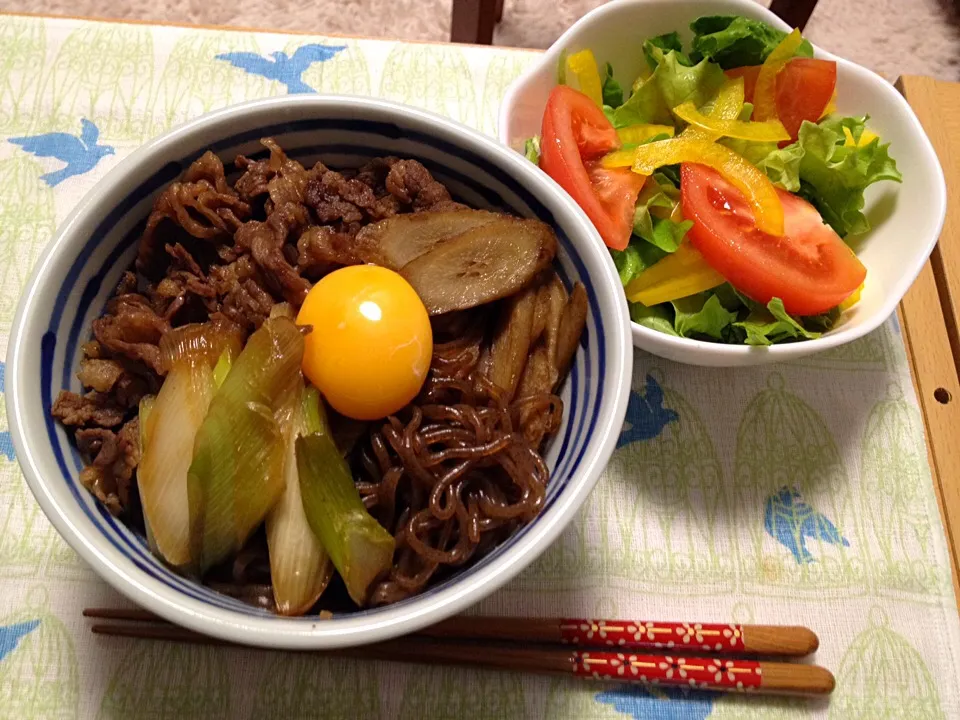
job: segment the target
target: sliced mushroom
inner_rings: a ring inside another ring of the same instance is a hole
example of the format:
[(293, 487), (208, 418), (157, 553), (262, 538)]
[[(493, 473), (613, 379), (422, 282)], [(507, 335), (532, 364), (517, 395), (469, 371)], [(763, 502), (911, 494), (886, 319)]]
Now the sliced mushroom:
[(356, 237), (355, 253), (363, 261), (398, 270), (425, 254), (444, 241), (480, 226), (488, 224), (503, 217), (499, 214), (480, 210), (464, 210), (397, 215), (362, 228)]
[(511, 295), (525, 286), (552, 261), (556, 251), (556, 238), (550, 227), (538, 221), (501, 216), (495, 221), (482, 225), (439, 244), (402, 268), (400, 272), (413, 286), (431, 315), (474, 307)]

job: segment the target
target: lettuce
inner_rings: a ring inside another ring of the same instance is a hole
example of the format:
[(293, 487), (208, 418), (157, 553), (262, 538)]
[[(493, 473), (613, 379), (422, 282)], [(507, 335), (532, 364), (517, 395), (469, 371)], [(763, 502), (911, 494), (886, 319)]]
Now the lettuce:
[(779, 298), (773, 298), (763, 310), (756, 310), (750, 313), (745, 320), (734, 323), (734, 327), (743, 330), (745, 334), (744, 343), (748, 345), (769, 345), (779, 342), (798, 339), (815, 339), (822, 333), (808, 330), (801, 323), (786, 312), (782, 302)]
[(675, 336), (679, 336), (674, 327), (672, 313), (669, 309), (669, 305), (665, 304), (648, 307), (640, 303), (630, 303), (630, 313), (632, 321), (641, 325), (666, 334)]
[(610, 250), (612, 256), (622, 284), (625, 287), (639, 274), (662, 259), (667, 253), (652, 244), (633, 236), (628, 247), (622, 251)]
[(728, 329), (737, 319), (737, 313), (727, 310), (720, 301), (716, 294), (701, 294), (696, 295), (676, 300), (671, 303), (675, 311), (674, 328), (678, 335), (689, 338), (706, 337), (722, 341), (728, 333)]
[(818, 124), (804, 122), (799, 131), (798, 143), (804, 151), (799, 166), (799, 194), (809, 200), (818, 210), (825, 221), (832, 226), (841, 237), (866, 232), (871, 227), (862, 211), (864, 205), (864, 191), (869, 185), (882, 180), (902, 181), (902, 176), (888, 152), (889, 144), (881, 145), (878, 137), (861, 147), (844, 144), (843, 127), (849, 128), (855, 140), (860, 140), (867, 117), (861, 118), (829, 118)]
[(663, 53), (662, 49), (654, 47), (653, 52), (657, 62), (655, 71), (647, 78), (639, 82), (629, 99), (622, 105), (612, 112), (611, 119), (616, 128), (642, 123), (674, 124), (671, 109), (684, 102), (689, 101), (700, 107), (713, 97), (725, 81), (725, 75), (719, 66), (706, 60), (692, 66), (683, 65), (684, 56), (675, 50)]
[(831, 117), (817, 123), (803, 122), (796, 142), (781, 149), (772, 143), (760, 143), (726, 138), (719, 142), (739, 153), (767, 174), (772, 182), (788, 191), (801, 195), (817, 208), (824, 220), (842, 237), (867, 231), (870, 226), (862, 211), (864, 204), (864, 191), (869, 185), (882, 180), (901, 181), (902, 177), (888, 151), (889, 145), (882, 145), (876, 138), (862, 147), (845, 144), (845, 129), (857, 143), (863, 135), (867, 118)]
[(613, 76), (613, 70), (611, 65), (608, 61), (604, 67), (602, 79), (602, 97), (603, 105), (615, 109), (622, 105), (624, 101), (623, 89)]
[(524, 150), (524, 157), (535, 164), (539, 164), (541, 139), (539, 135), (530, 138), (525, 141)]
[(645, 57), (652, 71), (656, 69), (664, 54), (673, 51), (678, 53), (678, 59), (683, 65), (692, 66), (693, 64), (688, 56), (683, 53), (682, 42), (677, 32), (672, 32), (651, 38), (645, 41), (642, 46)]
[[(765, 23), (740, 16), (702, 16), (689, 25), (695, 36), (692, 43), (694, 59), (707, 58), (720, 65), (723, 69), (762, 64), (775, 47), (784, 39), (786, 33), (775, 29)], [(804, 40), (797, 52), (797, 56), (812, 57), (813, 49), (809, 42)]]

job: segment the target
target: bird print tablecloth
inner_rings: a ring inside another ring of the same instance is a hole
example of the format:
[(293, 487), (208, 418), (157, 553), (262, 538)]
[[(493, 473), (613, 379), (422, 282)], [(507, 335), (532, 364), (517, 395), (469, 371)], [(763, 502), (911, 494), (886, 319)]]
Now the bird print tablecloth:
[[(837, 689), (830, 701), (776, 700), (640, 689), (504, 673), (324, 660), (312, 656), (93, 638), (80, 616), (81, 608), (123, 603), (54, 532), (25, 486), (0, 413), (0, 718), (173, 718), (180, 720), (291, 718), (532, 718), (536, 720), (648, 718), (656, 720), (757, 718), (855, 720), (960, 718), (960, 630), (943, 534), (926, 458), (923, 428), (895, 317), (861, 341), (796, 363), (735, 371), (684, 367), (638, 351), (627, 420), (605, 475), (578, 518), (538, 562), (475, 610), (500, 614), (808, 624), (822, 637), (817, 660), (837, 674)], [(138, 145), (184, 120), (237, 101), (290, 92), (330, 92), (379, 96), (428, 108), (492, 134), (503, 90), (536, 56), (525, 51), (0, 16), (0, 356), (4, 355), (16, 302), (35, 261), (57, 226), (88, 189)]]

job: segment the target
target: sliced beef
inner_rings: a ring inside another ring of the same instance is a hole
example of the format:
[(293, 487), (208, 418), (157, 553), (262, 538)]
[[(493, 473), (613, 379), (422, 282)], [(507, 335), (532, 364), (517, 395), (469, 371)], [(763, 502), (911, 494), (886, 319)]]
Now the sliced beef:
[(147, 299), (141, 295), (128, 293), (115, 298), (109, 304), (107, 314), (93, 321), (93, 331), (96, 339), (100, 344), (111, 352), (145, 364), (157, 374), (162, 374), (158, 344), (161, 337), (171, 327), (169, 321), (157, 314)]
[(312, 226), (304, 231), (297, 242), (297, 265), (301, 273), (312, 279), (318, 279), (337, 267), (361, 263), (353, 249), (354, 241), (350, 235), (340, 232), (329, 226)]
[(453, 201), (446, 187), (434, 179), (428, 170), (417, 160), (400, 160), (392, 165), (385, 180), (386, 189), (401, 203), (412, 207), (414, 211), (450, 210), (466, 207)]
[(128, 506), (130, 499), (130, 488), (134, 472), (140, 461), (139, 434), (139, 419), (135, 416), (117, 432), (101, 428), (81, 429), (76, 432), (76, 440), (79, 451), (92, 458), (92, 463), (81, 472), (80, 480), (115, 516)]
[(83, 385), (92, 388), (97, 392), (106, 393), (111, 391), (124, 372), (123, 367), (115, 361), (107, 359), (86, 359), (81, 362), (81, 366), (77, 375)]
[(82, 396), (70, 391), (62, 390), (53, 405), (51, 413), (65, 425), (75, 427), (81, 427), (93, 425), (103, 428), (109, 428), (118, 426), (124, 421), (125, 409), (117, 404), (110, 395), (94, 391)]
[(310, 285), (288, 261), (284, 254), (284, 246), (290, 236), (296, 234), (306, 226), (309, 219), (305, 206), (294, 203), (287, 203), (278, 207), (270, 214), (265, 222), (249, 221), (238, 230), (235, 237), (237, 246), (249, 251), (253, 259), (264, 272), (269, 281), (276, 286), (286, 301), (297, 307), (301, 305), (309, 289)]
[(170, 222), (195, 238), (210, 241), (227, 240), (250, 214), (250, 206), (239, 197), (226, 181), (222, 164), (214, 154), (208, 151), (188, 169), (181, 181), (172, 183), (157, 199), (140, 242), (136, 266), (139, 271), (150, 277), (158, 277), (164, 269), (162, 248), (166, 242), (167, 232), (163, 227)]

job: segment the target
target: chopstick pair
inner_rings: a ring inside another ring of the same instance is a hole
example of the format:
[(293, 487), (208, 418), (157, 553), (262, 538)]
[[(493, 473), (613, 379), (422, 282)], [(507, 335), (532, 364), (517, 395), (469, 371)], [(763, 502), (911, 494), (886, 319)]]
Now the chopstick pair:
[[(732, 692), (744, 691), (765, 694), (829, 694), (834, 688), (834, 677), (820, 666), (742, 658), (746, 654), (798, 659), (817, 650), (817, 636), (805, 627), (576, 619), (509, 618), (460, 616), (446, 620), (407, 637), (366, 646), (319, 652), (329, 656), (431, 664), (455, 664), (517, 672), (556, 674), (593, 679)], [(231, 644), (184, 629), (143, 610), (92, 608), (84, 610), (83, 616), (120, 622), (94, 624), (90, 629), (96, 634), (199, 644)]]

